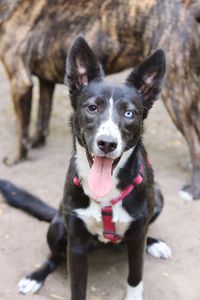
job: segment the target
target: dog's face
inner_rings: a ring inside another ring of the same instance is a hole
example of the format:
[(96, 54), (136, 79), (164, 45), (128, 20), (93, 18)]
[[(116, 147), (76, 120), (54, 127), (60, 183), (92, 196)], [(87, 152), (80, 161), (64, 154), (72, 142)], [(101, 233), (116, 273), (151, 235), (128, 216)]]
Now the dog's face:
[(86, 144), (89, 155), (90, 164), (92, 163), (91, 156), (107, 157), (113, 159), (113, 162), (119, 158), (124, 152), (136, 145), (140, 137), (142, 128), (142, 123), (143, 107), (141, 104), (141, 95), (134, 89), (125, 85), (117, 86), (110, 86), (103, 81), (98, 83), (94, 82), (82, 91), (80, 101), (78, 101), (75, 114), (76, 118), (75, 127), (76, 125), (76, 134), (82, 142), (82, 144)]
[[(159, 96), (164, 75), (165, 75), (165, 58), (163, 50), (158, 50), (134, 71), (129, 76), (124, 84), (118, 85), (110, 85), (104, 80), (104, 76), (100, 65), (96, 59), (92, 51), (83, 38), (79, 36), (72, 45), (68, 57), (66, 74), (71, 96), (71, 100), (74, 111), (74, 131), (77, 140), (85, 149), (90, 167), (92, 171), (92, 176), (102, 180), (102, 174), (109, 181), (110, 175), (122, 156), (126, 151), (135, 147), (140, 139), (143, 128), (143, 121), (153, 103)], [(101, 176), (99, 174), (101, 168)]]

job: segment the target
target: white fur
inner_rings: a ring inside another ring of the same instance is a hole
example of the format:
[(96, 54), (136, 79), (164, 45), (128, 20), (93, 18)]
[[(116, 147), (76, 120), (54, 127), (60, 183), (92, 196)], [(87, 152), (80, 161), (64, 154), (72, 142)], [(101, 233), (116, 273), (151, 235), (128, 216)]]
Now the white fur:
[(111, 136), (115, 139), (117, 140), (117, 148), (109, 154), (111, 158), (115, 157), (115, 158), (120, 156), (123, 148), (123, 144), (122, 140), (121, 133), (118, 126), (114, 123), (113, 118), (113, 100), (112, 96), (109, 100), (109, 102), (108, 119), (101, 124), (100, 127), (99, 127), (94, 140), (93, 150), (94, 154), (99, 152), (99, 149), (97, 143), (98, 138), (103, 135)]
[(143, 300), (143, 283), (142, 281), (135, 287), (131, 287), (129, 284), (127, 287), (127, 294), (125, 300)]
[(187, 191), (181, 190), (179, 192), (179, 196), (185, 200), (186, 201), (192, 201), (193, 199), (193, 198), (192, 194), (188, 193)]
[[(110, 241), (106, 239), (105, 239), (103, 235), (103, 227), (101, 211), (101, 206), (92, 200), (88, 208), (84, 209), (76, 209), (75, 211), (77, 215), (84, 223), (90, 233), (98, 236), (99, 241), (106, 243)], [(117, 204), (113, 206), (113, 222), (115, 223), (116, 233), (123, 237), (124, 234), (127, 230), (130, 224), (133, 220), (133, 218), (122, 208), (121, 203), (117, 203)]]
[(37, 282), (36, 280), (32, 280), (28, 278), (24, 277), (26, 278), (21, 279), (19, 283), (18, 284), (18, 288), (19, 292), (23, 294), (30, 295), (37, 293), (41, 288), (42, 286), (42, 282)]
[(109, 100), (110, 105), (109, 110), (109, 120), (112, 120), (113, 109), (113, 105), (114, 101), (112, 96)]
[(156, 242), (149, 246), (147, 246), (147, 253), (152, 256), (156, 258), (159, 258), (166, 259), (170, 258), (172, 254), (171, 251), (170, 247), (164, 242), (160, 241), (158, 242)]
[(101, 124), (97, 132), (96, 136), (94, 140), (93, 151), (94, 153), (98, 153), (99, 151), (98, 144), (97, 146), (97, 141), (99, 137), (104, 135), (111, 136), (117, 140), (117, 148), (109, 154), (111, 158), (120, 156), (121, 152), (122, 152), (123, 144), (120, 131), (117, 125), (110, 119)]

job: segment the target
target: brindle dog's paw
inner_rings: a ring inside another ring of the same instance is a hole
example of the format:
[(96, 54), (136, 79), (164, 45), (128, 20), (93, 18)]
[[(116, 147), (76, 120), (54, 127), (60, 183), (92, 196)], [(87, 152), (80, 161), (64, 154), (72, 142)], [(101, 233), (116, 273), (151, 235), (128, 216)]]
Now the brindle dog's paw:
[(200, 188), (199, 186), (194, 188), (194, 187), (191, 186), (193, 185), (185, 185), (179, 192), (179, 196), (183, 199), (187, 201), (198, 200), (200, 200)]
[(187, 201), (189, 201), (193, 200), (192, 189), (193, 188), (189, 185), (185, 185), (179, 192), (179, 196), (183, 199)]
[(5, 165), (9, 167), (11, 167), (20, 163), (26, 160), (26, 158), (16, 158), (18, 157), (14, 158), (7, 157), (3, 158), (3, 160), (4, 165)]

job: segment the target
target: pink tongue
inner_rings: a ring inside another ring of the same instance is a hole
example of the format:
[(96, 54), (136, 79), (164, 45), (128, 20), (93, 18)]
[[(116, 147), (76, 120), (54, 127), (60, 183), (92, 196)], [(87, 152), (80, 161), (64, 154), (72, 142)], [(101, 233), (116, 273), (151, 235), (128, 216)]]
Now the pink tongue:
[(112, 188), (112, 175), (111, 177), (112, 169), (112, 159), (101, 157), (96, 157), (95, 156), (94, 161), (89, 173), (88, 180), (89, 187), (91, 191), (97, 198), (101, 198), (105, 196), (109, 193)]

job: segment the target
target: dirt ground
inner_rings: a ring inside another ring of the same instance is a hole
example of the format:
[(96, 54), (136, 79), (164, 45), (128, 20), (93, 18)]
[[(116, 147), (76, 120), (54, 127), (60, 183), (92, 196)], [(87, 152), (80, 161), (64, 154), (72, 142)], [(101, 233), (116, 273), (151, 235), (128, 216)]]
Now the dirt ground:
[[(165, 240), (171, 246), (173, 255), (169, 261), (155, 259), (145, 254), (144, 276), (145, 294), (144, 300), (200, 300), (200, 286), (199, 282), (200, 274), (200, 228), (199, 224), (200, 208), (200, 201), (185, 202), (178, 196), (178, 192), (182, 185), (190, 180), (189, 158), (187, 148), (183, 139), (172, 123), (161, 101), (154, 106), (146, 124), (145, 143), (155, 170), (156, 179), (161, 185), (165, 198), (165, 207), (160, 219), (150, 227), (150, 235)], [(0, 178), (8, 179), (32, 192), (53, 205), (57, 206), (62, 196), (63, 186), (71, 149), (71, 140), (68, 122), (70, 110), (66, 87), (59, 85), (56, 90), (51, 126), (51, 131), (46, 148), (36, 150), (31, 150), (28, 161), (10, 168), (4, 166), (2, 162), (3, 157), (14, 153), (16, 142), (16, 132), (15, 117), (9, 92), (9, 85), (3, 69), (0, 65), (0, 96), (1, 100), (0, 111)], [(20, 279), (39, 265), (48, 254), (48, 249), (45, 236), (48, 225), (6, 205), (0, 195), (0, 300), (16, 300), (31, 299), (38, 300), (69, 299), (69, 281), (65, 269), (65, 264), (49, 277), (38, 295), (30, 296), (19, 295), (17, 291), (17, 284)], [(89, 259), (89, 269), (88, 300), (122, 300), (125, 293), (127, 272), (126, 251), (125, 246), (118, 246), (113, 249), (107, 248), (91, 253)], [(125, 77), (126, 72), (108, 78), (119, 82)], [(34, 102), (33, 120), (35, 120), (37, 101)], [(37, 87), (34, 91), (34, 100), (37, 98)]]

